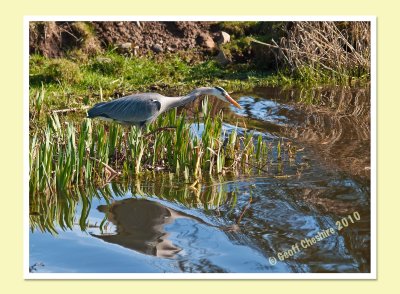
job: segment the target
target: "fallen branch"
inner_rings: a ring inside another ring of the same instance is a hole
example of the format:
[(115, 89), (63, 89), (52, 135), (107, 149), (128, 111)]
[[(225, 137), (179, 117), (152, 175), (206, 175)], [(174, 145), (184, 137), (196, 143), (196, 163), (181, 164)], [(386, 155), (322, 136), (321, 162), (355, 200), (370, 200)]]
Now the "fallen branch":
[(88, 109), (91, 107), (89, 106), (86, 106), (82, 107), (71, 108), (63, 109), (53, 110), (51, 111), (54, 115), (54, 113), (61, 113), (74, 112)]

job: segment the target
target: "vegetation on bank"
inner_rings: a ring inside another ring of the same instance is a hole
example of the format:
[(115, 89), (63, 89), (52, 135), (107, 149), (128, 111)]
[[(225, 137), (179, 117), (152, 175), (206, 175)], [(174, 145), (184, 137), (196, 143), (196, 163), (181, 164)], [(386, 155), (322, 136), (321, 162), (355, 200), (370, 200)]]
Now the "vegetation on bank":
[(280, 75), (268, 75), (264, 72), (252, 69), (250, 65), (242, 64), (229, 67), (222, 67), (215, 61), (211, 59), (206, 61), (193, 64), (178, 55), (171, 54), (160, 57), (151, 55), (145, 57), (125, 56), (119, 54), (114, 51), (108, 51), (107, 53), (93, 57), (81, 56), (74, 55), (68, 58), (50, 59), (37, 55), (30, 56), (30, 102), (32, 106), (36, 97), (44, 87), (47, 96), (42, 105), (44, 111), (67, 108), (80, 107), (86, 105), (91, 105), (104, 99), (112, 99), (133, 93), (151, 91), (174, 96), (186, 94), (197, 87), (206, 86), (221, 86), (229, 91), (233, 91), (260, 86), (272, 86), (291, 83)]
[(294, 84), (303, 86), (318, 85), (342, 85), (365, 84), (369, 82), (370, 76), (371, 48), (371, 26), (369, 21), (342, 21), (338, 22), (326, 21), (302, 21), (300, 22), (223, 22), (219, 24), (222, 29), (227, 31), (233, 35), (233, 40), (226, 44), (222, 45), (222, 50), (237, 62), (251, 62), (257, 69), (272, 70), (281, 77), (279, 84)]
[[(268, 166), (274, 164), (281, 166), (286, 163), (292, 164), (297, 149), (278, 140), (273, 144), (264, 141), (262, 136), (246, 130), (239, 134), (237, 130), (227, 133), (223, 131), (223, 112), (212, 117), (206, 101), (201, 113), (186, 121), (185, 111), (178, 115), (176, 110), (163, 115), (145, 131), (134, 128), (127, 130), (116, 124), (106, 124), (81, 118), (78, 124), (56, 114), (75, 109), (84, 113), (86, 108), (98, 102), (118, 98), (132, 93), (154, 91), (167, 95), (183, 95), (197, 87), (217, 85), (233, 91), (260, 86), (296, 86), (307, 87), (324, 84), (328, 85), (361, 83), (369, 81), (369, 40), (363, 35), (370, 27), (365, 23), (293, 23), (229, 22), (220, 24), (221, 28), (231, 33), (234, 38), (230, 43), (221, 45), (220, 49), (237, 57), (244, 56), (243, 61), (221, 66), (211, 55), (202, 60), (195, 59), (193, 52), (180, 52), (140, 56), (119, 54), (113, 47), (101, 52), (97, 50), (89, 54), (83, 50), (71, 50), (65, 57), (53, 59), (34, 54), (30, 56), (30, 114), (30, 193), (35, 193), (47, 191), (54, 192), (90, 182), (103, 183), (111, 177), (121, 174), (128, 177), (158, 170), (170, 172), (192, 180), (201, 178), (203, 174), (218, 175), (230, 173), (268, 172)], [(276, 60), (275, 72), (256, 59), (249, 60), (246, 56), (253, 46), (262, 46), (261, 53)], [(200, 136), (192, 132), (192, 125), (205, 127)], [(175, 126), (173, 130), (152, 133), (156, 128)], [(93, 31), (86, 33), (93, 42)], [(280, 43), (273, 41), (280, 36)]]

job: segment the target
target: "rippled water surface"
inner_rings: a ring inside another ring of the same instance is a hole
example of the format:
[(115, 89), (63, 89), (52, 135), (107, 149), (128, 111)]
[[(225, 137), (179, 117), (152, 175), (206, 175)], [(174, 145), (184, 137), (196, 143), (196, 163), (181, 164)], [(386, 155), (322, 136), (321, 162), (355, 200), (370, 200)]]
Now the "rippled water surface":
[[(51, 215), (42, 215), (39, 207), (31, 207), (31, 231), (29, 236), (30, 272), (85, 273), (127, 273), (202, 272), (210, 273), (229, 272), (233, 273), (306, 272), (370, 272), (370, 101), (368, 89), (337, 89), (304, 91), (269, 89), (255, 89), (250, 92), (233, 94), (243, 106), (242, 110), (228, 109), (224, 129), (228, 132), (237, 127), (239, 132), (244, 128), (254, 129), (272, 142), (281, 138), (296, 145), (299, 150), (294, 161), (281, 167), (278, 162), (270, 167), (267, 174), (235, 175), (205, 179), (201, 185), (193, 186), (170, 175), (162, 175), (125, 182), (113, 182), (103, 187), (78, 188), (58, 197), (62, 206), (50, 208)], [(55, 227), (48, 229), (58, 233), (43, 232), (38, 228), (40, 223)], [(201, 124), (193, 127), (193, 132), (201, 132)], [(223, 106), (216, 101), (214, 105), (216, 109)]]

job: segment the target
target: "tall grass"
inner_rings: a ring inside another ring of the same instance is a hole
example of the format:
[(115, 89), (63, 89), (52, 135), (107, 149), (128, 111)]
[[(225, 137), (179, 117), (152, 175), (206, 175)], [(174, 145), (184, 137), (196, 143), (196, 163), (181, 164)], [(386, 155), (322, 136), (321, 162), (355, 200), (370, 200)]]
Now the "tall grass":
[(309, 21), (304, 21), (300, 22), (294, 22), (286, 26), (285, 36), (280, 39), (278, 43), (272, 40), (272, 44), (265, 44), (272, 48), (278, 62), (281, 66), (283, 71), (289, 70), (291, 75), (297, 80), (303, 83), (321, 84), (323, 82), (335, 81), (342, 84), (351, 83), (353, 79), (364, 80), (369, 81), (370, 73), (371, 43), (371, 39), (370, 22), (353, 21), (347, 22)]

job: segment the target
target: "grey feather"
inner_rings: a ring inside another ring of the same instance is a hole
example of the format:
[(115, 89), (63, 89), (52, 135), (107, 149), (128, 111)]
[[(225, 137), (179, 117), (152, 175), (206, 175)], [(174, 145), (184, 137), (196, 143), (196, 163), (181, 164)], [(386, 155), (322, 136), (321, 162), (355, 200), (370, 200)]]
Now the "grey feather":
[(161, 106), (160, 100), (162, 96), (156, 93), (146, 93), (142, 94), (139, 94), (123, 97), (109, 102), (96, 104), (93, 108), (88, 111), (88, 118), (101, 117), (117, 121), (124, 124), (135, 125), (142, 125), (150, 122), (158, 116)]

